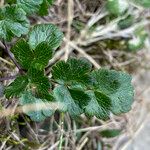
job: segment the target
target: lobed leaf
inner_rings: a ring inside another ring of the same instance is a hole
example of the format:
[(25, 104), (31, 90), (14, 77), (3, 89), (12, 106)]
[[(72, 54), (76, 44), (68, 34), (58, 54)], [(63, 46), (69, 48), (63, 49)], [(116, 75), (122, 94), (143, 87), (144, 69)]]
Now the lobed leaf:
[(34, 66), (36, 68), (40, 70), (44, 69), (47, 65), (49, 60), (52, 58), (53, 52), (53, 51), (46, 42), (43, 42), (36, 46), (35, 50), (31, 50), (31, 49), (28, 43), (23, 39), (20, 40), (11, 48), (11, 50), (13, 53), (15, 57), (19, 63), (22, 67), (23, 68), (27, 70), (31, 67), (29, 66)]
[(63, 35), (63, 34), (55, 25), (51, 24), (43, 24), (39, 25), (35, 25), (31, 31), (29, 35), (29, 44), (32, 49), (34, 49), (38, 46), (37, 45), (43, 42), (46, 42), (50, 47), (50, 48), (54, 50), (59, 47), (62, 41)]
[(50, 47), (46, 42), (43, 42), (38, 45), (37, 46), (34, 51), (34, 58), (33, 65), (40, 69), (44, 69), (47, 65), (49, 61), (52, 57), (53, 55), (53, 51)]
[(17, 5), (21, 8), (28, 14), (32, 14), (38, 12), (40, 6), (43, 2), (43, 0), (17, 0)]
[(54, 89), (54, 96), (56, 100), (57, 101), (63, 104), (63, 107), (59, 110), (64, 112), (68, 111), (68, 112), (72, 117), (76, 117), (83, 113), (83, 110), (88, 103), (89, 99), (89, 97), (85, 92), (77, 90), (73, 90), (66, 87), (62, 85), (58, 86)]
[(105, 95), (110, 98), (111, 102), (111, 110), (114, 114), (118, 114), (127, 112), (131, 109), (131, 105), (133, 102), (133, 95), (134, 97), (133, 87), (131, 83), (131, 76), (125, 73), (114, 71), (115, 70), (99, 69), (101, 70), (93, 71), (91, 75), (92, 76), (93, 86), (94, 90), (99, 91)]
[(28, 77), (25, 75), (21, 75), (23, 76), (18, 76), (7, 88), (6, 86), (5, 93), (6, 98), (15, 97), (20, 96), (25, 90), (28, 84)]
[(11, 49), (11, 50), (13, 53), (15, 57), (19, 63), (22, 67), (22, 68), (27, 69), (29, 68), (33, 60), (34, 56), (33, 52), (30, 48), (28, 43), (23, 39), (19, 40)]
[(12, 6), (7, 5), (7, 6), (0, 8), (0, 39), (3, 39), (9, 41), (15, 36), (19, 37), (24, 34), (28, 34), (29, 22), (26, 17), (26, 13), (20, 8), (16, 5), (10, 5)]
[(27, 73), (28, 75), (29, 80), (32, 85), (33, 88), (34, 86), (34, 92), (36, 96), (42, 98), (42, 99), (46, 99), (50, 101), (53, 99), (51, 95), (50, 95), (48, 91), (50, 90), (51, 86), (51, 85), (48, 78), (45, 75), (44, 77), (44, 72), (36, 69), (37, 68), (31, 67), (30, 68)]
[(23, 9), (28, 15), (33, 15), (31, 14), (37, 13), (42, 16), (43, 16), (48, 14), (48, 10), (49, 6), (51, 6), (53, 2), (53, 0), (17, 0), (17, 5)]
[(57, 64), (52, 67), (52, 76), (56, 81), (57, 79), (57, 82), (61, 83), (65, 84), (64, 83), (69, 84), (78, 83), (76, 84), (81, 83), (88, 84), (90, 81), (89, 75), (88, 74), (91, 70), (92, 66), (91, 63), (90, 63), (85, 59), (80, 58), (82, 59), (69, 58), (67, 62), (63, 61), (59, 61)]
[(99, 118), (104, 120), (108, 119), (110, 114), (111, 108), (111, 99), (109, 97), (102, 93), (97, 91), (93, 92), (95, 91), (90, 91), (88, 92), (87, 92), (91, 100), (90, 101), (86, 107), (85, 108), (85, 113), (86, 115), (91, 117), (95, 116)]
[[(26, 92), (23, 94), (22, 95), (20, 99), (20, 104), (24, 106), (28, 106), (24, 108), (27, 108), (22, 110), (24, 110), (24, 114), (25, 112), (29, 117), (30, 115), (31, 120), (39, 122), (44, 120), (46, 117), (51, 116), (54, 112), (55, 111), (51, 109), (46, 106), (45, 102), (47, 102), (47, 101), (40, 99), (34, 97), (31, 92)], [(29, 106), (34, 106), (30, 108), (29, 107)], [(33, 108), (35, 109), (32, 109)]]

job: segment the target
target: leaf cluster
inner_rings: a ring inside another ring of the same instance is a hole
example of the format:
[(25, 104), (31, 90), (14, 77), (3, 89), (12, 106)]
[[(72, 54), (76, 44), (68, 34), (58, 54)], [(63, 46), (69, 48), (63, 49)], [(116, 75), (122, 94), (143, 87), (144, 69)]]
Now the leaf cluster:
[(30, 24), (28, 18), (26, 17), (36, 13), (37, 14), (43, 16), (48, 14), (48, 10), (49, 6), (51, 6), (53, 2), (53, 0), (18, 0), (14, 1), (7, 1), (9, 2), (7, 3), (11, 5), (5, 5), (4, 6), (0, 8), (0, 39), (8, 41), (11, 41), (13, 37), (21, 37), (21, 35), (26, 35), (29, 31)]
[(104, 120), (109, 119), (110, 113), (119, 114), (127, 112), (131, 109), (131, 105), (133, 101), (133, 88), (131, 84), (131, 78), (128, 74), (111, 70), (105, 69), (93, 70), (91, 63), (87, 60), (83, 58), (75, 59), (77, 58), (70, 58), (66, 61), (59, 61), (51, 67), (51, 72), (52, 76), (49, 79), (45, 74), (45, 68), (52, 57), (56, 48), (59, 46), (62, 40), (63, 36), (62, 32), (55, 26), (51, 24), (40, 24), (42, 25), (37, 25), (30, 31), (27, 42), (25, 39), (20, 39), (11, 49), (16, 59), (26, 73), (17, 77), (5, 90), (5, 95), (7, 98), (18, 97), (20, 98), (20, 104), (22, 105), (35, 104), (36, 110), (25, 112), (32, 120), (37, 121), (43, 120), (48, 116), (52, 115), (55, 111), (50, 108), (44, 109), (39, 109), (39, 104), (44, 105), (46, 101), (47, 103), (56, 102), (62, 105), (57, 109), (62, 112), (68, 112), (71, 116), (75, 118), (84, 113), (89, 117), (95, 116), (99, 118)]

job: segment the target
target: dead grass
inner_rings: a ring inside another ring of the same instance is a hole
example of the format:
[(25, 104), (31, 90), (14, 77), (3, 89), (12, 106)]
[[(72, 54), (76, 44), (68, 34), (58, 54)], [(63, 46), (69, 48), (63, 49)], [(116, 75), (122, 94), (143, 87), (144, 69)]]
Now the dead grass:
[[(105, 41), (117, 39), (120, 39), (132, 36), (132, 32), (139, 23), (135, 24), (135, 25), (123, 31), (119, 31), (116, 27), (116, 25), (121, 18), (118, 18), (105, 24), (101, 24), (107, 13), (103, 7), (105, 1), (101, 0), (97, 1), (77, 0), (56, 0), (55, 4), (56, 5), (49, 10), (49, 15), (45, 17), (32, 17), (33, 25), (35, 22), (40, 23), (48, 23), (50, 22), (58, 25), (63, 31), (65, 35), (62, 46), (57, 51), (53, 59), (49, 62), (49, 66), (46, 73), (50, 73), (50, 66), (60, 59), (66, 60), (70, 56), (85, 57), (92, 63), (95, 68), (105, 67), (120, 70), (127, 71), (133, 74), (133, 81), (136, 93), (133, 108), (129, 113), (119, 116), (112, 115), (110, 120), (105, 122), (96, 118), (91, 119), (87, 118), (83, 115), (75, 120), (71, 118), (68, 114), (61, 116), (58, 112), (53, 116), (40, 123), (31, 122), (28, 117), (21, 114), (15, 114), (16, 111), (22, 113), (22, 108), (19, 107), (16, 99), (9, 101), (1, 97), (1, 104), (3, 108), (1, 115), (0, 123), (1, 127), (0, 132), (1, 133), (0, 140), (1, 141), (0, 150), (4, 149), (17, 150), (28, 149), (35, 150), (58, 150), (60, 147), (65, 150), (88, 150), (101, 149), (101, 147), (105, 150), (111, 149), (118, 150), (125, 150), (132, 142), (132, 140), (138, 136), (148, 118), (150, 105), (148, 96), (150, 96), (149, 84), (143, 86), (143, 83), (150, 81), (149, 77), (144, 75), (148, 72), (150, 65), (150, 54), (147, 50), (150, 46), (149, 42), (147, 42), (147, 47), (144, 49), (136, 53), (130, 53), (122, 50), (124, 45), (114, 47), (109, 47)], [(16, 75), (18, 71), (4, 53), (0, 58), (0, 77)], [(115, 138), (108, 139), (104, 138), (100, 135), (100, 131), (105, 129), (122, 129), (122, 134)], [(140, 17), (141, 13), (146, 13), (143, 17), (144, 21), (139, 24), (149, 25), (148, 17), (148, 13), (143, 10), (139, 9), (139, 11), (132, 11), (137, 18)], [(75, 29), (72, 25), (76, 20), (83, 22), (85, 26), (79, 31)], [(4, 81), (4, 85), (8, 84), (10, 80), (8, 81)], [(6, 115), (7, 109), (10, 112)], [(89, 30), (94, 26), (93, 30)]]

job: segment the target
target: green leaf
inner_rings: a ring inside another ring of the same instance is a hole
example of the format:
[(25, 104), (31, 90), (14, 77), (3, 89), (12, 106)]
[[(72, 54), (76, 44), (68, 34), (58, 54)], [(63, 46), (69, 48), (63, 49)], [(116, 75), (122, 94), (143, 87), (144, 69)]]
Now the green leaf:
[(62, 112), (68, 111), (69, 113), (72, 117), (76, 117), (83, 113), (83, 110), (88, 103), (89, 99), (89, 96), (85, 93), (83, 91), (75, 90), (70, 89), (62, 85), (58, 86), (54, 89), (54, 96), (56, 99), (56, 101), (60, 102), (63, 106), (64, 107), (60, 108), (60, 111), (64, 111)]
[(44, 77), (44, 72), (36, 69), (37, 68), (31, 67), (30, 68), (28, 71), (28, 74), (29, 82), (33, 85), (31, 86), (35, 88), (33, 89), (36, 96), (40, 98), (49, 100), (50, 102), (53, 99), (51, 95), (50, 96), (49, 91), (51, 87), (51, 85), (48, 78), (45, 75)]
[(105, 95), (110, 98), (111, 102), (111, 110), (114, 114), (118, 114), (127, 112), (131, 109), (131, 105), (133, 102), (134, 93), (133, 91), (133, 87), (131, 83), (131, 76), (125, 73), (119, 72), (112, 70), (102, 69), (98, 69), (100, 70), (94, 71), (91, 74), (91, 75), (93, 83), (93, 89), (97, 91), (99, 91)]
[(52, 67), (52, 77), (60, 83), (72, 84), (73, 83), (84, 83), (88, 84), (90, 81), (88, 73), (91, 71), (92, 66), (87, 60), (82, 58), (81, 59), (70, 58), (67, 62), (63, 61), (59, 61), (57, 64)]
[(6, 98), (15, 97), (20, 96), (21, 93), (24, 92), (28, 84), (28, 77), (25, 75), (21, 75), (23, 76), (18, 76), (7, 88), (6, 86), (5, 93)]
[(108, 138), (112, 138), (120, 135), (121, 131), (122, 130), (116, 129), (110, 129), (108, 130), (104, 130), (100, 132), (100, 135), (103, 137)]
[(46, 42), (43, 42), (38, 45), (37, 46), (34, 51), (34, 58), (33, 65), (36, 67), (40, 69), (44, 69), (47, 65), (49, 61), (52, 57), (53, 55), (53, 51), (50, 47)]
[(111, 14), (116, 16), (121, 15), (126, 11), (129, 6), (128, 1), (126, 0), (107, 0), (106, 7), (107, 11)]
[(27, 14), (32, 14), (38, 12), (40, 6), (43, 2), (43, 0), (17, 0), (17, 5), (23, 9)]
[(104, 94), (100, 92), (94, 91), (96, 92), (90, 91), (88, 92), (87, 92), (89, 96), (91, 99), (89, 103), (88, 104), (85, 109), (85, 113), (86, 115), (92, 117), (90, 116), (95, 116), (99, 118), (104, 120), (109, 119), (109, 117), (111, 109), (111, 99), (107, 96)]
[(121, 19), (118, 23), (119, 29), (125, 29), (131, 26), (134, 22), (134, 16), (130, 15), (128, 15), (125, 19)]
[(27, 42), (23, 39), (19, 40), (11, 49), (11, 50), (13, 53), (15, 57), (19, 63), (22, 67), (22, 68), (26, 69), (30, 69), (29, 68), (34, 58), (34, 56), (33, 52), (30, 48)]
[(48, 14), (48, 10), (49, 6), (51, 6), (53, 2), (53, 0), (43, 0), (43, 3), (40, 5), (39, 12), (38, 11), (39, 15), (44, 16)]
[(33, 50), (34, 49), (35, 49), (37, 45), (43, 42), (47, 42), (51, 49), (55, 49), (59, 47), (62, 41), (63, 35), (63, 34), (55, 25), (51, 24), (42, 24), (34, 26), (29, 35), (29, 44)]
[(28, 15), (33, 15), (31, 14), (37, 13), (41, 15), (42, 16), (46, 15), (48, 14), (48, 10), (49, 6), (51, 6), (53, 2), (53, 0), (17, 0), (17, 5), (23, 9)]
[(29, 117), (30, 115), (31, 120), (39, 122), (44, 120), (46, 117), (51, 116), (54, 112), (55, 111), (51, 109), (46, 105), (47, 101), (40, 99), (34, 97), (31, 93), (32, 92), (26, 92), (23, 94), (22, 95), (20, 99), (20, 104), (24, 106), (27, 106), (23, 109), (24, 113), (26, 113)]
[(0, 39), (3, 39), (9, 41), (15, 36), (19, 37), (23, 34), (27, 34), (28, 33), (29, 23), (29, 22), (26, 17), (26, 14), (22, 9), (15, 5), (11, 5), (10, 7), (9, 5), (1, 8), (0, 9)]
[(35, 50), (31, 50), (29, 44), (23, 39), (20, 40), (11, 48), (11, 50), (13, 53), (15, 57), (19, 63), (22, 67), (23, 68), (27, 70), (31, 67), (29, 66), (34, 66), (36, 68), (40, 70), (44, 69), (47, 65), (49, 60), (51, 59), (53, 54), (53, 50), (50, 48), (46, 42), (43, 42), (36, 46)]
[(85, 108), (88, 104), (89, 100), (90, 102), (90, 96), (89, 98), (88, 94), (86, 94), (83, 90), (79, 89), (76, 89), (68, 88), (69, 91), (71, 96), (75, 102), (75, 103), (79, 105), (80, 108), (85, 109)]
[(148, 0), (133, 0), (133, 2), (136, 2), (134, 3), (142, 6), (146, 8), (150, 8), (150, 1)]
[(15, 4), (16, 2), (16, 0), (6, 0), (6, 3), (12, 5), (10, 4)]

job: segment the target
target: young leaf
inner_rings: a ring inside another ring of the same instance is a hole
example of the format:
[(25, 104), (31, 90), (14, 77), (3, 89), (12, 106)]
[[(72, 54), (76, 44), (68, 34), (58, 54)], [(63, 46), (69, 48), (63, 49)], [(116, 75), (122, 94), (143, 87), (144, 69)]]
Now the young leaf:
[(19, 95), (23, 93), (21, 92), (24, 92), (28, 84), (28, 77), (25, 75), (21, 76), (18, 76), (7, 88), (6, 86), (5, 93), (6, 98), (14, 97), (19, 96), (21, 96)]
[(31, 67), (30, 68), (28, 71), (28, 75), (29, 81), (32, 85), (33, 88), (34, 86), (34, 92), (36, 96), (42, 98), (42, 99), (46, 99), (50, 101), (52, 100), (52, 96), (49, 94), (49, 90), (51, 87), (51, 85), (48, 78), (45, 75), (44, 77), (44, 72), (36, 69), (37, 68)]
[(26, 92), (23, 94), (22, 95), (20, 99), (20, 104), (24, 106), (28, 106), (24, 108), (26, 109), (23, 109), (24, 113), (26, 113), (29, 117), (30, 115), (31, 120), (39, 122), (44, 120), (46, 117), (51, 116), (54, 112), (55, 111), (51, 109), (46, 106), (45, 102), (47, 102), (47, 101), (40, 99), (34, 97), (31, 93), (32, 92)]
[(46, 42), (43, 42), (36, 46), (35, 50), (31, 50), (31, 49), (28, 43), (23, 39), (19, 40), (11, 49), (11, 50), (13, 53), (15, 57), (19, 63), (22, 67), (23, 68), (27, 70), (29, 69), (31, 65), (40, 70), (44, 69), (48, 63), (48, 62), (52, 57), (53, 51)]
[(51, 24), (40, 24), (42, 25), (38, 25), (34, 26), (29, 35), (29, 44), (33, 50), (34, 49), (35, 49), (37, 45), (41, 43), (42, 42), (47, 42), (50, 47), (50, 48), (54, 50), (60, 46), (63, 36), (63, 34), (55, 25)]
[(33, 65), (38, 68), (40, 69), (44, 69), (47, 65), (49, 60), (52, 58), (53, 52), (53, 51), (50, 47), (46, 42), (43, 42), (38, 45), (37, 46), (34, 51), (34, 58)]
[(54, 89), (54, 96), (56, 99), (56, 101), (60, 102), (64, 105), (63, 106), (60, 110), (61, 111), (68, 111), (69, 113), (72, 117), (76, 117), (83, 113), (83, 108), (85, 108), (86, 104), (87, 106), (89, 100), (89, 96), (85, 93), (83, 91), (79, 91), (78, 89), (78, 91), (69, 89), (66, 87), (62, 85), (58, 86)]
[(88, 74), (91, 70), (92, 67), (90, 63), (85, 59), (81, 59), (69, 58), (67, 62), (63, 61), (59, 61), (57, 64), (52, 67), (52, 77), (60, 83), (65, 83), (70, 84), (78, 82), (78, 83), (82, 83), (86, 84), (90, 82), (90, 80)]
[(93, 83), (93, 86), (94, 90), (99, 91), (105, 95), (110, 98), (111, 102), (111, 110), (114, 114), (118, 114), (127, 112), (131, 109), (131, 105), (133, 102), (133, 95), (134, 97), (133, 87), (131, 84), (131, 76), (125, 73), (119, 72), (112, 70), (102, 69), (100, 69), (96, 71), (93, 71), (91, 75)]
[(26, 17), (26, 14), (22, 9), (15, 5), (11, 5), (10, 7), (9, 5), (1, 8), (0, 9), (0, 39), (3, 39), (9, 41), (15, 36), (19, 37), (23, 34), (27, 34), (29, 26), (29, 22)]
[(23, 39), (19, 40), (11, 49), (11, 50), (13, 53), (15, 57), (19, 63), (22, 67), (23, 68), (28, 70), (34, 58), (34, 56), (33, 52), (30, 48), (27, 42)]
[(107, 0), (106, 7), (106, 8), (110, 14), (111, 14), (116, 16), (121, 15), (126, 11), (129, 6), (129, 5), (127, 0)]

